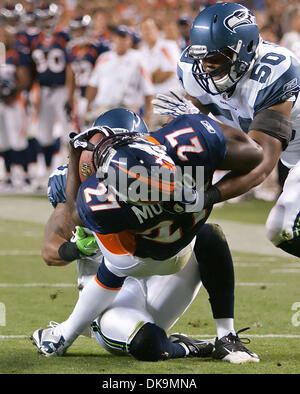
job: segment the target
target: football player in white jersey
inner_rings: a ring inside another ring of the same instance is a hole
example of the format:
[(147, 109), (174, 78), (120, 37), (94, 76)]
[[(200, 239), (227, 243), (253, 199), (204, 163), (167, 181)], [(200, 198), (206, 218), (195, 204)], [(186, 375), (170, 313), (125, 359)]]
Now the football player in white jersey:
[[(178, 64), (178, 75), (186, 92), (201, 112), (212, 115), (215, 119), (224, 124), (244, 131), (264, 149), (264, 161), (250, 173), (246, 175), (239, 171), (231, 172), (215, 185), (220, 192), (215, 202), (222, 201), (246, 192), (263, 181), (278, 163), (280, 173), (285, 172), (283, 179), (283, 190), (277, 202), (269, 214), (266, 225), (267, 236), (274, 245), (293, 255), (300, 257), (300, 102), (299, 94), (300, 88), (300, 65), (294, 54), (285, 48), (261, 39), (254, 15), (244, 6), (234, 3), (224, 3), (220, 2), (206, 8), (198, 14), (192, 25), (190, 46), (185, 49)], [(166, 109), (160, 113), (172, 114), (175, 105), (164, 98), (159, 104)], [(178, 106), (182, 104), (178, 99)]]

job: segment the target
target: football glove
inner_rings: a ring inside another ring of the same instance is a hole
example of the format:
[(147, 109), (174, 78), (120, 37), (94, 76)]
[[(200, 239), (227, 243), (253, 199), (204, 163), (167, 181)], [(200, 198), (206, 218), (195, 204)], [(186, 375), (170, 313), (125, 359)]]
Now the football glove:
[(64, 104), (64, 108), (68, 121), (70, 121), (71, 123), (72, 119), (72, 112), (73, 108), (72, 103), (71, 101), (66, 101), (65, 106)]
[(151, 100), (154, 107), (154, 113), (161, 115), (175, 117), (186, 114), (196, 114), (201, 112), (197, 107), (193, 105), (191, 101), (184, 98), (185, 97), (180, 97), (172, 91), (170, 91), (173, 97), (161, 94), (157, 94), (155, 99)]
[(84, 255), (90, 256), (95, 254), (99, 249), (99, 247), (95, 238), (92, 234), (87, 234), (83, 228), (84, 227), (76, 226), (76, 230), (74, 235), (74, 239), (76, 243), (76, 245), (80, 252)]
[(93, 151), (94, 147), (94, 145), (88, 141), (94, 135), (98, 133), (103, 131), (102, 127), (98, 126), (94, 126), (87, 129), (80, 133), (72, 132), (69, 134), (70, 142), (71, 146), (75, 149), (83, 149), (91, 151)]
[(220, 202), (222, 198), (221, 194), (218, 188), (214, 186), (210, 186), (207, 190), (203, 191), (197, 191), (190, 188), (183, 188), (183, 198), (179, 201), (167, 201), (162, 203), (162, 208), (166, 211), (173, 214), (192, 213), (199, 212), (204, 209), (211, 209), (215, 203)]

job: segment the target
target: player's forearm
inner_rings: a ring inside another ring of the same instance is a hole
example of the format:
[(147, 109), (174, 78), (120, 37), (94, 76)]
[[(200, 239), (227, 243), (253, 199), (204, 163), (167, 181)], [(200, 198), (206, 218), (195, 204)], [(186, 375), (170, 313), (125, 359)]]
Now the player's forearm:
[(148, 124), (149, 120), (150, 120), (150, 116), (152, 112), (152, 96), (145, 96), (145, 112), (143, 116), (143, 118), (146, 124)]
[(76, 201), (77, 193), (81, 183), (78, 170), (79, 162), (81, 151), (73, 149), (70, 145), (69, 152), (69, 157), (68, 172), (66, 184), (66, 206), (72, 218), (77, 210), (76, 205)]
[(42, 257), (45, 262), (48, 266), (63, 266), (67, 265), (71, 262), (62, 260), (58, 253), (58, 250), (60, 246), (61, 246), (63, 242), (59, 243), (50, 245), (43, 245), (42, 250)]
[(68, 65), (66, 71), (66, 85), (68, 97), (68, 101), (73, 102), (74, 94), (76, 86), (75, 81), (75, 75), (71, 65)]
[(86, 96), (87, 102), (87, 109), (89, 112), (91, 105), (91, 104), (95, 98), (97, 94), (98, 90), (97, 88), (92, 86), (88, 85), (86, 89), (85, 98)]
[(278, 161), (282, 150), (280, 141), (261, 132), (251, 131), (252, 138), (262, 147), (263, 153), (263, 160), (252, 170), (242, 174), (234, 170), (221, 179), (215, 186), (219, 189), (222, 198), (221, 201), (227, 200), (243, 194), (262, 183), (272, 171)]
[(62, 259), (58, 252), (59, 248), (64, 242), (69, 241), (72, 236), (72, 231), (75, 227), (71, 220), (69, 212), (65, 203), (58, 203), (55, 209), (48, 220), (45, 226), (44, 234), (41, 251), (42, 257), (46, 264), (50, 266), (63, 266), (69, 264), (69, 262)]
[(226, 175), (218, 182), (213, 186), (217, 187), (221, 194), (221, 201), (225, 201), (232, 198), (242, 195), (261, 183), (266, 179), (266, 173), (253, 170), (246, 174), (239, 174), (231, 172)]

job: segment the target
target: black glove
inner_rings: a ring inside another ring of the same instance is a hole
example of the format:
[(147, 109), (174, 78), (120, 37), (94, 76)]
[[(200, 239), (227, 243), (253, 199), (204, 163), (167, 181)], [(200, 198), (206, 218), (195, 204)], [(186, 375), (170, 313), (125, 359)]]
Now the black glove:
[(72, 103), (71, 101), (67, 101), (64, 106), (64, 109), (66, 113), (68, 120), (71, 121), (72, 119)]

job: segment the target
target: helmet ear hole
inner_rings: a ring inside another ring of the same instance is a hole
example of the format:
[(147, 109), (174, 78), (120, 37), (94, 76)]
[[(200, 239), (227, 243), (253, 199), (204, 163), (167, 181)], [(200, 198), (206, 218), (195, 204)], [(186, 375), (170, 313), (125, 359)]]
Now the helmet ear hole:
[(216, 23), (218, 19), (218, 15), (216, 14), (215, 14), (213, 19), (213, 23)]
[(252, 39), (252, 42), (251, 40), (247, 47), (248, 54), (249, 53), (252, 51), (254, 43)]

